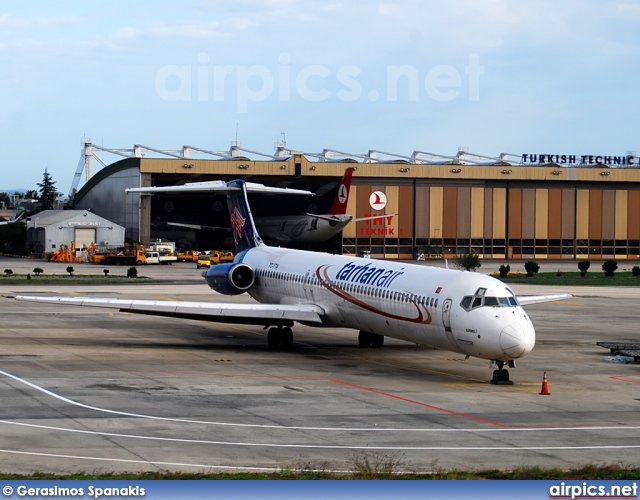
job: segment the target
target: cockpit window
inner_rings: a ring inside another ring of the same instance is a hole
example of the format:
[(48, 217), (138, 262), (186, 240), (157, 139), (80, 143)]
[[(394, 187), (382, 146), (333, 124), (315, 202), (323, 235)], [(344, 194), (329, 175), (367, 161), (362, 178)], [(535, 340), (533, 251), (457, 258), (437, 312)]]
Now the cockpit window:
[(488, 296), (484, 298), (484, 305), (489, 306), (497, 306), (499, 305), (498, 298), (496, 297), (492, 297)]
[[(505, 297), (499, 297), (488, 295), (486, 295), (487, 289), (485, 288), (479, 288), (474, 295), (464, 296), (460, 304), (467, 311), (483, 306), (492, 307), (514, 307), (519, 306), (515, 296)], [(512, 294), (511, 290), (506, 289)]]

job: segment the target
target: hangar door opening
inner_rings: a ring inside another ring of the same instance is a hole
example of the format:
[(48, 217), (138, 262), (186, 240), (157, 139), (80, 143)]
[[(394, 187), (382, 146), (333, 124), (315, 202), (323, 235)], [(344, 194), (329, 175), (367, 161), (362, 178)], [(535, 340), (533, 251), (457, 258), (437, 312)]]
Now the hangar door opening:
[(75, 229), (75, 241), (77, 249), (84, 249), (88, 247), (91, 243), (95, 243), (96, 235), (96, 231), (95, 227), (90, 229)]

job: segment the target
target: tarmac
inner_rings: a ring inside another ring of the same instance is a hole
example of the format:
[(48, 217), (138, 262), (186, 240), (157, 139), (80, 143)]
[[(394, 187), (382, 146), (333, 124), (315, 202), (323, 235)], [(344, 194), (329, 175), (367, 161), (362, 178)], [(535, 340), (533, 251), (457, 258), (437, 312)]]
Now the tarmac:
[[(365, 458), (372, 464), (396, 463), (400, 470), (418, 472), (455, 469), (469, 470), (534, 466), (567, 468), (589, 464), (637, 465), (640, 461), (640, 363), (622, 363), (595, 342), (638, 342), (640, 288), (512, 286), (517, 294), (574, 293), (571, 300), (529, 306), (527, 310), (537, 330), (537, 346), (511, 370), (512, 386), (490, 385), (492, 369), (486, 361), (388, 339), (382, 349), (360, 349), (355, 330), (294, 326), (295, 345), (290, 351), (269, 350), (264, 328), (134, 315), (110, 310), (28, 303), (0, 297), (0, 471), (13, 473), (52, 472), (277, 470), (282, 469), (351, 470)], [(182, 263), (169, 266), (139, 266), (139, 275), (165, 279), (165, 283), (90, 286), (5, 285), (0, 276), (0, 294), (61, 294), (185, 300), (248, 301), (246, 296), (226, 297), (214, 293), (205, 285), (195, 264)], [(0, 271), (29, 272), (40, 266), (47, 273), (64, 274), (68, 265), (0, 257)], [(575, 261), (539, 262), (542, 268), (558, 269), (577, 270)], [(72, 263), (76, 274), (102, 274), (103, 267)], [(484, 261), (480, 272), (496, 271), (501, 263)], [(545, 371), (550, 394), (540, 395)], [(110, 267), (110, 275), (126, 274), (126, 268)]]

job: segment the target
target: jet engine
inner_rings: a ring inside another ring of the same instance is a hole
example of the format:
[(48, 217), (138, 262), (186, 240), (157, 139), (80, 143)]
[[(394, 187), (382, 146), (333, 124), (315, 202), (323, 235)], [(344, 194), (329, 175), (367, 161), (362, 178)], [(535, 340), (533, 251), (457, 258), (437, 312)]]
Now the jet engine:
[(242, 263), (230, 263), (226, 264), (218, 264), (211, 267), (203, 274), (209, 287), (219, 293), (226, 295), (237, 295), (246, 292), (253, 284), (255, 280), (255, 273), (251, 267)]

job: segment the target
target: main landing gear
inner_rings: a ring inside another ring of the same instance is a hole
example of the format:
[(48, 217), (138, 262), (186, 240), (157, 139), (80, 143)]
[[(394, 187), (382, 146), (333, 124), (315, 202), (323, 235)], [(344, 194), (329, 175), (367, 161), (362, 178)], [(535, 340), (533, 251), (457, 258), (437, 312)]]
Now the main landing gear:
[[(510, 381), (509, 372), (507, 369), (503, 369), (505, 362), (503, 361), (495, 361), (498, 367), (493, 373), (493, 377), (491, 381), (492, 384), (505, 385), (513, 385), (513, 381)], [(508, 367), (514, 368), (516, 363), (512, 360), (508, 362)]]
[(293, 334), (291, 328), (279, 326), (270, 328), (267, 334), (267, 342), (269, 347), (274, 349), (277, 348), (288, 349), (292, 347), (293, 343)]
[(375, 334), (370, 332), (360, 331), (358, 337), (358, 341), (359, 347), (366, 348), (370, 347), (375, 348), (381, 348), (384, 343), (384, 335)]

